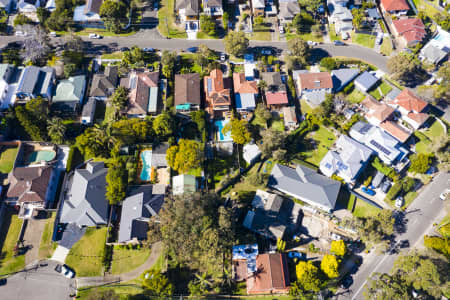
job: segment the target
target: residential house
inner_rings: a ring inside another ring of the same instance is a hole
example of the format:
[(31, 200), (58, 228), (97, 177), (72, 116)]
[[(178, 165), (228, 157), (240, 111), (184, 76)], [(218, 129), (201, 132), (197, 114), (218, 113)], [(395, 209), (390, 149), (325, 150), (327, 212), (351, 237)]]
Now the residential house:
[(425, 60), (436, 65), (443, 61), (444, 61), (448, 58), (450, 51), (450, 33), (444, 30), (439, 26), (437, 26), (437, 34), (421, 49), (419, 57), (420, 59)]
[(253, 142), (251, 142), (243, 146), (243, 157), (245, 161), (249, 164), (253, 164), (261, 155), (261, 151), (257, 145)]
[(234, 73), (233, 76), (234, 87), (236, 107), (237, 111), (245, 116), (247, 112), (252, 112), (256, 108), (256, 104), (255, 99), (258, 94), (258, 89), (257, 85), (255, 81), (249, 81), (245, 79), (245, 74), (241, 73)]
[(223, 72), (219, 69), (215, 69), (210, 72), (210, 75), (204, 77), (204, 87), (206, 102), (206, 110), (211, 118), (221, 118), (225, 116), (225, 114), (229, 112), (231, 103), (231, 92), (230, 83), (228, 80), (223, 78)]
[(353, 30), (353, 22), (352, 24), (353, 17), (351, 12), (346, 6), (346, 2), (337, 1), (331, 0), (327, 0), (327, 4), (329, 15), (328, 19), (330, 24), (335, 24), (335, 30), (337, 34), (348, 32)]
[(179, 195), (181, 195), (185, 193), (195, 193), (197, 189), (197, 185), (195, 176), (186, 174), (182, 174), (173, 177), (172, 191), (174, 196)]
[(15, 98), (15, 93), (17, 86), (18, 76), (20, 76), (20, 72), (14, 65), (6, 64), (0, 64), (0, 108), (3, 110), (7, 109), (14, 104)]
[(108, 169), (105, 167), (103, 162), (92, 162), (88, 162), (85, 169), (76, 169), (73, 175), (69, 189), (66, 193), (60, 217), (60, 223), (73, 223), (79, 226), (95, 226), (107, 224), (109, 213), (109, 203), (106, 197), (106, 176)]
[(185, 27), (187, 32), (193, 32), (198, 31), (199, 27), (199, 17), (200, 9), (199, 0), (176, 0), (176, 4), (175, 9), (178, 13), (177, 17)]
[(19, 217), (24, 218), (29, 218), (33, 216), (33, 211), (46, 208), (53, 194), (56, 187), (52, 187), (51, 183), (53, 174), (53, 165), (49, 164), (44, 165), (21, 167), (16, 167), (8, 174), (9, 187), (6, 196), (5, 202), (11, 205), (15, 205), (20, 206)]
[(250, 276), (246, 280), (248, 294), (268, 294), (287, 293), (289, 290), (290, 279), (289, 281), (289, 271), (286, 257), (284, 253), (266, 253), (257, 255), (256, 260), (256, 271)]
[(358, 76), (360, 70), (355, 68), (346, 68), (342, 69), (332, 70), (331, 74), (333, 85), (333, 90), (334, 92), (338, 92), (340, 91)]
[(203, 0), (203, 12), (204, 14), (215, 18), (219, 18), (223, 15), (223, 11), (222, 0)]
[(34, 15), (35, 17), (38, 6), (39, 8), (40, 6), (40, 0), (20, 0), (19, 2), (18, 0), (17, 8), (19, 12), (27, 15), (30, 17)]
[(321, 161), (319, 167), (321, 172), (328, 177), (332, 177), (332, 175), (336, 175), (343, 179), (346, 182), (350, 184), (354, 184), (359, 175), (365, 168), (369, 161), (369, 160), (373, 153), (371, 149), (364, 145), (359, 143), (346, 135), (341, 135), (335, 144), (334, 148), (328, 152)]
[(8, 15), (11, 11), (13, 3), (15, 3), (15, 1), (13, 0), (0, 0), (0, 9), (3, 9)]
[(383, 11), (393, 15), (406, 15), (410, 8), (406, 1), (407, 0), (381, 0), (380, 2), (380, 6), (382, 10)]
[(87, 0), (85, 5), (78, 6), (74, 8), (73, 19), (76, 22), (84, 23), (83, 24), (84, 27), (90, 27), (89, 24), (95, 24), (99, 25), (103, 23), (100, 16), (100, 8), (104, 0)]
[(129, 118), (134, 117), (143, 118), (149, 114), (154, 115), (161, 110), (162, 103), (159, 102), (159, 92), (158, 88), (159, 80), (159, 72), (138, 72), (134, 71), (130, 73), (128, 77), (121, 81), (121, 86), (126, 86), (129, 90), (129, 97), (126, 109), (126, 113)]
[(56, 88), (56, 92), (52, 99), (51, 105), (51, 109), (54, 111), (74, 113), (82, 106), (85, 93), (86, 85), (86, 79), (85, 75), (80, 75), (71, 77), (65, 80), (61, 80), (58, 84)]
[(175, 105), (177, 112), (188, 112), (200, 109), (201, 100), (200, 93), (200, 78), (198, 73), (191, 73), (189, 74), (179, 74), (175, 75)]
[(293, 130), (297, 128), (298, 122), (295, 106), (291, 106), (287, 107), (283, 107), (283, 110), (282, 108), (284, 123), (285, 127), (289, 129), (289, 130)]
[(376, 76), (371, 73), (367, 71), (365, 71), (355, 79), (354, 83), (356, 88), (363, 92), (366, 92), (375, 86), (379, 80)]
[(53, 68), (47, 67), (42, 68), (34, 66), (28, 66), (23, 69), (17, 85), (16, 95), (16, 99), (19, 103), (23, 103), (30, 99), (40, 96), (47, 99), (51, 100), (55, 83), (55, 72)]
[(300, 13), (300, 7), (298, 1), (294, 0), (280, 0), (279, 3), (279, 13), (278, 17), (281, 24), (286, 24), (291, 23), (296, 15)]
[(371, 8), (369, 8), (366, 10), (367, 14), (369, 20), (373, 21), (377, 21), (377, 20), (381, 19), (381, 17), (379, 13), (377, 8), (375, 7)]
[(350, 130), (349, 134), (352, 138), (361, 143), (365, 145), (377, 153), (378, 157), (385, 163), (389, 165), (394, 165), (405, 160), (408, 154), (408, 150), (403, 147), (399, 141), (379, 128), (370, 124), (359, 121), (360, 122), (355, 123)]
[(97, 100), (94, 98), (90, 98), (83, 107), (81, 119), (81, 123), (85, 125), (90, 125), (93, 123), (95, 114)]
[(401, 113), (402, 119), (412, 126), (414, 130), (419, 129), (425, 122), (430, 116), (426, 113), (425, 113), (428, 107), (428, 103), (417, 96), (412, 91), (408, 89), (404, 89), (393, 101), (388, 102), (389, 105), (393, 107)]
[(268, 17), (276, 17), (278, 14), (277, 7), (274, 2), (274, 0), (265, 0), (265, 16)]
[(120, 223), (118, 235), (118, 242), (123, 243), (136, 242), (147, 239), (148, 225), (150, 218), (157, 217), (165, 199), (165, 185), (145, 185), (139, 186), (131, 187), (128, 195), (125, 199), (122, 204)]
[(307, 167), (298, 164), (295, 169), (290, 167), (278, 164), (275, 164), (269, 178), (268, 186), (313, 206), (321, 209), (325, 211), (330, 212), (334, 209), (341, 186), (340, 182), (328, 178)]
[(266, 102), (268, 107), (273, 110), (279, 110), (283, 107), (288, 105), (288, 101), (286, 85), (282, 82), (280, 72), (265, 72), (261, 74), (262, 80), (264, 80), (267, 86), (265, 93)]
[(252, 9), (253, 17), (260, 17), (258, 16), (264, 17), (265, 15), (265, 0), (251, 0), (252, 2)]
[(302, 73), (298, 75), (297, 84), (298, 96), (304, 99), (313, 107), (317, 107), (325, 100), (326, 94), (332, 94), (333, 84), (332, 79), (330, 73), (326, 72), (320, 72), (318, 73)]
[(301, 206), (290, 199), (286, 199), (276, 194), (265, 192), (267, 191), (257, 190), (251, 205), (252, 209), (247, 214), (243, 222), (243, 226), (248, 229), (271, 240), (276, 241), (285, 237), (292, 236), (299, 228), (302, 215)]
[(410, 19), (401, 19), (392, 21), (392, 27), (394, 35), (400, 38), (405, 46), (410, 47), (415, 47), (417, 44), (422, 42), (426, 35), (426, 31), (425, 26), (420, 18), (412, 18)]
[(95, 74), (93, 77), (90, 90), (89, 97), (92, 97), (100, 101), (106, 101), (113, 93), (118, 83), (118, 66), (106, 66), (104, 74)]
[(168, 167), (168, 164), (166, 158), (166, 154), (169, 147), (169, 144), (165, 143), (161, 143), (153, 147), (152, 152), (151, 162), (151, 166), (157, 168), (164, 168)]

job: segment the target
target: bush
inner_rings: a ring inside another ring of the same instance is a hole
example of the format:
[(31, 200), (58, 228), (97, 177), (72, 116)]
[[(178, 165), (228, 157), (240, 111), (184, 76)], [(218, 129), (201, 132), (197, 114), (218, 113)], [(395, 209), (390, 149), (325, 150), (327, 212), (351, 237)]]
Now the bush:
[(391, 200), (395, 199), (400, 192), (402, 192), (402, 183), (400, 182), (398, 182), (394, 184), (386, 195), (387, 199)]
[(450, 240), (446, 238), (444, 238), (433, 236), (424, 236), (424, 244), (425, 246), (434, 250), (444, 255), (448, 258), (450, 258)]
[(364, 181), (363, 185), (367, 187), (369, 186), (372, 180), (372, 176), (371, 176), (367, 177), (368, 178)]
[(346, 94), (350, 94), (354, 89), (354, 83), (352, 82), (346, 86), (343, 90), (344, 93)]
[(418, 154), (412, 154), (410, 158), (411, 164), (408, 170), (409, 172), (422, 174), (426, 172), (430, 167), (431, 163), (432, 165), (433, 154), (430, 154), (420, 153)]
[(414, 179), (410, 177), (407, 177), (403, 179), (402, 184), (402, 189), (405, 194), (409, 192), (413, 189), (415, 185), (415, 181)]
[(19, 25), (32, 24), (33, 22), (32, 20), (25, 15), (23, 14), (18, 14), (14, 20), (13, 23), (14, 27), (18, 26)]
[(320, 62), (320, 66), (324, 67), (325, 68), (330, 71), (336, 68), (336, 62), (333, 58), (329, 57), (324, 57)]

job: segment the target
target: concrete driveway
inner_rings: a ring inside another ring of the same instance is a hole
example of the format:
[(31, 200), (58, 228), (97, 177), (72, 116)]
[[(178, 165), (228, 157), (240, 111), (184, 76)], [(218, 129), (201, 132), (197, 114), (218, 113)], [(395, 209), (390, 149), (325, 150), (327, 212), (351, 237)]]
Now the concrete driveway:
[(47, 266), (40, 267), (36, 264), (37, 268), (31, 267), (27, 267), (28, 271), (21, 272), (7, 278), (7, 284), (0, 287), (0, 298), (3, 300), (26, 300), (30, 299), (37, 300), (58, 300), (71, 299), (70, 294), (75, 292), (75, 279), (69, 279), (56, 272), (54, 269), (57, 263), (50, 261), (46, 261)]

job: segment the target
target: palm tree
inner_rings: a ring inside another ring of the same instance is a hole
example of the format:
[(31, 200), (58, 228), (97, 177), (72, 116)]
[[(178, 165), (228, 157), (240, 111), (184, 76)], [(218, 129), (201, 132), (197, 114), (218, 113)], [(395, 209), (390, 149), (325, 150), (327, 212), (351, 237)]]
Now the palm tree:
[(47, 126), (48, 134), (54, 142), (58, 144), (62, 144), (63, 142), (66, 130), (66, 126), (63, 123), (62, 119), (57, 117), (47, 121)]
[(268, 86), (267, 85), (266, 81), (264, 80), (260, 80), (258, 83), (258, 87), (260, 91), (262, 99), (263, 99), (264, 103), (266, 103), (265, 94), (265, 92)]

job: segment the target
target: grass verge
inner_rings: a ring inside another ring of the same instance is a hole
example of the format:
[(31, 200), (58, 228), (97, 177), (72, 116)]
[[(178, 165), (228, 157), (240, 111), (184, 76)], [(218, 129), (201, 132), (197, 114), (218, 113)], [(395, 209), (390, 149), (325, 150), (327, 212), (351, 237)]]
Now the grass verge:
[(166, 37), (177, 38), (187, 38), (187, 35), (185, 31), (175, 26), (175, 19), (174, 10), (175, 0), (162, 0), (161, 5), (158, 11), (158, 17), (159, 21), (158, 30), (162, 35)]
[(112, 261), (111, 270), (112, 274), (119, 274), (126, 273), (135, 269), (142, 265), (148, 258), (151, 252), (151, 250), (147, 248), (143, 247), (139, 249), (127, 249), (126, 247), (122, 248), (119, 246), (115, 246), (113, 252), (113, 257)]
[(56, 248), (57, 244), (56, 243), (52, 241), (53, 231), (56, 214), (55, 212), (52, 212), (50, 217), (47, 221), (45, 225), (44, 230), (42, 234), (41, 240), (39, 248), (39, 258), (42, 259), (50, 258), (52, 256), (53, 252)]
[(368, 48), (373, 48), (375, 44), (375, 37), (371, 35), (367, 34), (362, 34), (352, 33), (352, 42)]
[(15, 272), (20, 270), (25, 267), (25, 255), (14, 256), (14, 249), (18, 240), (20, 231), (23, 221), (23, 220), (18, 218), (18, 215), (14, 213), (13, 209), (7, 209), (4, 216), (2, 225), (0, 233), (0, 245), (2, 245), (1, 249), (0, 260), (0, 276)]

